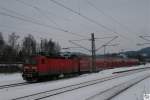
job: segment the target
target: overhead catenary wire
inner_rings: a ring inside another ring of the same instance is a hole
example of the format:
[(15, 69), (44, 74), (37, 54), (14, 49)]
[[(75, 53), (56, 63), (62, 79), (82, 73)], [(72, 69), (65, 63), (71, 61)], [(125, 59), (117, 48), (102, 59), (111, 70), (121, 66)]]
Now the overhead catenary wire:
[[(95, 38), (96, 37), (89, 39), (83, 39), (73, 40), (69, 40), (69, 42), (77, 46), (79, 47), (77, 48), (82, 48), (90, 52), (93, 50), (88, 49), (80, 44), (75, 42), (80, 41), (85, 41), (83, 40), (93, 41), (94, 38), (94, 42), (96, 39), (102, 39), (111, 38), (111, 40), (110, 40), (98, 48), (96, 50), (96, 47), (94, 51), (96, 52), (105, 46), (109, 46), (110, 45), (110, 46), (117, 45), (119, 44), (109, 44), (110, 43), (119, 37), (117, 36), (112, 36), (110, 37), (111, 36), (107, 37)], [(93, 34), (94, 34), (94, 33), (93, 32)]]
[(110, 44), (104, 45), (106, 44), (103, 45), (104, 51), (104, 55), (106, 55), (106, 47), (110, 46), (108, 47), (113, 46), (111, 47), (116, 46), (120, 45), (117, 43), (115, 44)]
[[(22, 31), (18, 31), (18, 29), (17, 29), (17, 31), (13, 31), (14, 32), (16, 33), (19, 32), (19, 33), (21, 32), (21, 33), (40, 33), (41, 34), (41, 33), (45, 33), (45, 34), (54, 34), (55, 33), (43, 32), (44, 31), (30, 30), (28, 28), (21, 29), (19, 28), (19, 30), (22, 30)], [(13, 27), (12, 26), (10, 27), (10, 26), (6, 26), (6, 25), (0, 25), (0, 27), (4, 27), (4, 28), (7, 28), (7, 30), (12, 30), (12, 29), (14, 30), (19, 27), (15, 27), (13, 26)], [(63, 38), (63, 39), (67, 39), (64, 37), (61, 36), (60, 37), (55, 37), (55, 38)], [(25, 32), (22, 32), (22, 31), (27, 30)], [(11, 31), (12, 32), (12, 31)]]
[(19, 13), (10, 9), (0, 6), (0, 10), (1, 9), (7, 12), (20, 16), (28, 19), (35, 20), (35, 18), (32, 18)]
[(116, 36), (109, 41), (104, 44), (96, 49), (96, 51), (101, 50), (99, 49), (103, 48), (104, 45), (107, 45), (119, 37), (117, 36)]
[[(34, 9), (39, 13), (41, 14), (41, 16), (47, 19), (48, 19), (54, 24), (59, 27), (61, 26), (59, 25), (53, 20), (45, 13), (44, 12), (42, 9), (37, 6), (27, 3), (21, 0), (16, 0), (16, 1), (25, 5)], [(45, 15), (45, 16), (44, 17), (44, 15)]]
[(61, 49), (66, 49), (77, 48), (82, 48), (80, 47), (65, 47)]
[[(131, 32), (131, 29), (125, 25), (123, 24), (115, 18), (115, 17), (108, 14), (102, 10), (100, 8), (96, 7), (96, 5), (88, 0), (85, 0), (89, 5), (95, 9), (100, 13), (109, 18), (113, 21), (121, 26), (123, 27), (121, 28), (125, 28), (124, 29), (129, 31), (127, 32)], [(135, 33), (135, 32), (134, 31), (134, 33)]]
[(116, 46), (120, 44), (118, 43), (114, 44), (109, 44), (105, 45), (105, 44), (102, 46)]
[[(121, 26), (121, 27), (129, 32), (133, 32), (133, 33), (138, 35), (141, 34), (134, 31), (130, 28), (127, 26), (123, 24), (119, 21), (113, 16), (108, 14), (96, 6), (95, 4), (88, 0), (85, 0), (89, 5), (95, 9), (100, 13), (102, 14), (116, 23)], [(136, 41), (129, 39), (131, 38), (126, 38), (129, 40), (134, 42)], [(136, 44), (136, 43), (135, 42), (135, 44)]]
[(45, 15), (47, 14), (48, 15), (53, 16), (51, 15), (56, 16), (64, 20), (65, 21), (70, 21), (71, 19), (61, 16), (61, 17), (52, 12), (48, 10), (44, 10), (43, 8), (38, 7), (38, 6), (27, 3), (22, 0), (16, 0), (16, 1), (25, 5), (32, 8), (42, 11), (43, 13), (46, 12)]
[[(49, 28), (60, 31), (70, 34), (80, 37), (86, 37), (80, 34), (69, 31), (61, 28), (56, 27), (51, 25), (46, 25), (48, 24), (41, 23), (35, 20), (27, 19), (23, 17), (12, 15), (5, 12), (0, 12), (0, 15), (6, 16), (16, 19), (24, 21), (30, 23), (38, 25)], [(33, 19), (33, 18), (32, 17), (32, 19)]]
[(140, 36), (138, 37), (148, 42), (146, 43), (137, 43), (138, 46), (144, 46), (142, 45), (150, 44), (149, 41), (150, 43), (150, 39), (145, 38), (148, 37), (150, 37), (150, 36)]
[(150, 37), (150, 36), (139, 36), (140, 38), (149, 42), (150, 42), (150, 40), (145, 37)]
[(79, 44), (74, 42), (75, 41), (69, 40), (69, 42), (75, 45), (88, 51), (90, 52), (92, 51), (87, 48)]
[[(117, 36), (106, 36), (108, 37), (104, 37), (98, 38), (100, 37), (95, 38), (95, 40), (100, 39), (104, 39), (116, 37)], [(77, 40), (71, 40), (74, 41), (81, 41), (88, 40), (92, 40), (90, 39), (79, 39)]]
[(149, 44), (150, 44), (150, 43), (138, 43), (137, 46), (143, 46)]
[[(110, 28), (109, 28), (106, 26), (92, 19), (87, 16), (86, 16), (80, 12), (78, 12), (70, 8), (59, 2), (55, 0), (48, 0), (56, 4), (57, 5), (58, 5), (76, 14), (77, 15), (78, 15), (92, 23), (97, 25), (109, 31), (119, 35), (122, 37), (127, 39), (129, 40), (131, 39), (127, 37), (115, 31)], [(131, 41), (132, 41), (133, 40), (131, 40)]]

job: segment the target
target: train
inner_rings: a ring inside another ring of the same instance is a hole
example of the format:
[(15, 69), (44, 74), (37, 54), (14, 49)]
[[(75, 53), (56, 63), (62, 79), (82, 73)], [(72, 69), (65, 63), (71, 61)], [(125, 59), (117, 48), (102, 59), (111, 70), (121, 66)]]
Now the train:
[[(63, 56), (56, 57), (52, 57), (37, 55), (39, 56), (34, 56), (27, 59), (26, 59), (24, 64), (23, 67), (22, 75), (23, 79), (29, 82), (36, 82), (44, 78), (50, 78), (55, 77), (61, 75), (79, 75), (84, 73), (88, 73), (92, 71), (92, 66), (91, 68), (92, 62), (91, 57), (84, 56), (76, 57), (77, 56), (71, 57), (61, 57)], [(96, 58), (95, 63), (95, 71), (98, 72), (98, 71), (113, 68), (122, 67), (135, 65), (139, 64), (139, 60), (138, 59), (124, 58), (119, 58), (110, 57), (106, 58)]]

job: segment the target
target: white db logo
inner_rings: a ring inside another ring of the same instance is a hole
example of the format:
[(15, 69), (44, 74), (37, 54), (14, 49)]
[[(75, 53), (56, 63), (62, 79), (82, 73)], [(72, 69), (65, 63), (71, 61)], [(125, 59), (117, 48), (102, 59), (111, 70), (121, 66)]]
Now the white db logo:
[(145, 94), (143, 95), (144, 99), (145, 100), (150, 100), (150, 94)]

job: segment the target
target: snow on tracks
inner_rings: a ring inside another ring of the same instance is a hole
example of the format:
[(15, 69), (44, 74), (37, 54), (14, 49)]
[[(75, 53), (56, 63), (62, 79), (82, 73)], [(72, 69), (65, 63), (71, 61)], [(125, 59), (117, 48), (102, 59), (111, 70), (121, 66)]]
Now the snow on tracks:
[(0, 86), (0, 89), (2, 89), (14, 87), (27, 85), (30, 83), (24, 82), (21, 83), (17, 83), (5, 85)]
[(150, 74), (148, 73), (144, 75), (133, 79), (126, 82), (120, 84), (112, 87), (113, 88), (108, 89), (97, 94), (86, 99), (87, 100), (110, 100), (111, 99), (122, 92), (134, 85), (143, 80), (150, 77)]
[(41, 92), (34, 94), (29, 95), (16, 98), (12, 99), (15, 100), (37, 100), (41, 99), (46, 98), (60, 94), (71, 91), (85, 87), (92, 85), (98, 84), (103, 82), (111, 80), (117, 78), (126, 76), (130, 74), (137, 73), (142, 71), (146, 71), (143, 69), (142, 70), (138, 70), (128, 73), (123, 73), (117, 74), (107, 77), (99, 79), (87, 81), (88, 82), (84, 82), (76, 84), (63, 87), (50, 90), (42, 92)]

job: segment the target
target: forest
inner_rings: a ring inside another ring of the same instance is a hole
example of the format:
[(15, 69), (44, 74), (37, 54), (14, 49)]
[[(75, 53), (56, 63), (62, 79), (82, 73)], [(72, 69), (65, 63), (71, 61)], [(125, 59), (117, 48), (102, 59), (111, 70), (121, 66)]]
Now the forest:
[(37, 41), (33, 35), (29, 34), (26, 36), (22, 38), (24, 39), (20, 40), (19, 41), (20, 36), (15, 33), (11, 33), (8, 37), (7, 42), (6, 39), (5, 40), (2, 32), (0, 32), (0, 63), (3, 64), (22, 63), (26, 57), (29, 57), (35, 55), (39, 55), (39, 54), (43, 55), (47, 55), (51, 56), (58, 55), (61, 49), (60, 45), (56, 42), (55, 42), (51, 39), (42, 38), (40, 41)]

